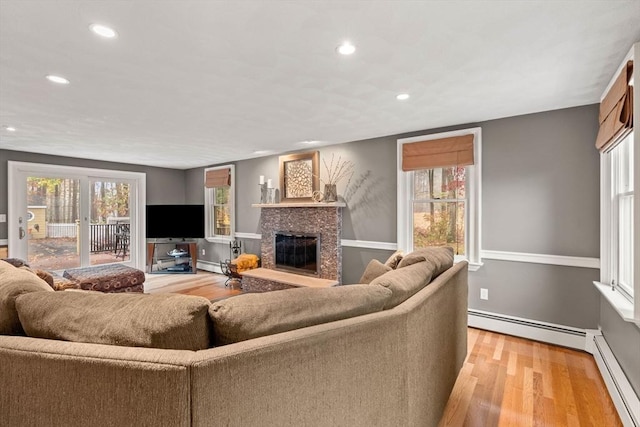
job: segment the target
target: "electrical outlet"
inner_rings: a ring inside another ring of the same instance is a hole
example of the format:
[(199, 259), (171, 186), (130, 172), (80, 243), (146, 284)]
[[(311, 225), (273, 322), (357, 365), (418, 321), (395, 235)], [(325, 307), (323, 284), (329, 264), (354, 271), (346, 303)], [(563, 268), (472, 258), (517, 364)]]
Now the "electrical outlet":
[(0, 214), (0, 223), (4, 223), (7, 222), (7, 215), (5, 214)]
[(201, 254), (204, 256), (206, 253), (205, 249), (203, 247), (201, 250)]
[(488, 289), (486, 288), (481, 288), (480, 291), (480, 299), (483, 300), (488, 300)]

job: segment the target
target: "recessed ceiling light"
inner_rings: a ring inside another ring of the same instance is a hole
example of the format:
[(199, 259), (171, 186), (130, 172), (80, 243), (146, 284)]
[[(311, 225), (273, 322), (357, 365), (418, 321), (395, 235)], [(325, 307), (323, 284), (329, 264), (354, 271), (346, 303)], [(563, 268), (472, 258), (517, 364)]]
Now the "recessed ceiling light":
[(253, 151), (253, 154), (255, 154), (259, 155), (271, 153), (271, 151), (269, 150), (257, 150)]
[(11, 126), (4, 126), (4, 129), (10, 132), (15, 132), (16, 130), (16, 128)]
[(336, 48), (337, 52), (343, 55), (350, 55), (354, 53), (356, 49), (354, 45), (353, 45), (349, 42), (344, 42)]
[(320, 143), (320, 141), (314, 140), (307, 140), (300, 142), (303, 144), (311, 145)]
[(397, 100), (406, 100), (410, 98), (410, 95), (406, 93), (401, 93), (403, 94), (399, 94), (396, 96)]
[(90, 27), (91, 31), (92, 31), (96, 34), (106, 38), (114, 38), (117, 36), (117, 32), (111, 28), (103, 25), (97, 24), (92, 24)]
[(46, 78), (50, 81), (59, 84), (69, 84), (70, 82), (69, 80), (63, 77), (55, 75), (47, 75)]

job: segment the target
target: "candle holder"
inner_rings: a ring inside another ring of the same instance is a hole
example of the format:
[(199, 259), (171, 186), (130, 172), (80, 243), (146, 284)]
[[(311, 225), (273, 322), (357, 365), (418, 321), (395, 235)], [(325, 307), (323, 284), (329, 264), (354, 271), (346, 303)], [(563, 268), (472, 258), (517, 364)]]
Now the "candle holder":
[(267, 203), (267, 184), (266, 182), (262, 184), (259, 184), (260, 190), (260, 204), (264, 204)]
[(267, 198), (267, 203), (270, 204), (275, 204), (275, 188), (269, 188), (267, 189), (268, 193)]

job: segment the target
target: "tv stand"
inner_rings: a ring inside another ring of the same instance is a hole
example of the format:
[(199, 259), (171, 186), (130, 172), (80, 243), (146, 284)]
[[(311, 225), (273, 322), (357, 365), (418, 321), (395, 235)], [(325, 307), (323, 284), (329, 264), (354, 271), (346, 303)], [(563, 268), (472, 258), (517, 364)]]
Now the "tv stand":
[(195, 274), (197, 269), (197, 242), (192, 240), (178, 239), (166, 239), (161, 240), (147, 241), (147, 258), (146, 263), (147, 273), (154, 274)]

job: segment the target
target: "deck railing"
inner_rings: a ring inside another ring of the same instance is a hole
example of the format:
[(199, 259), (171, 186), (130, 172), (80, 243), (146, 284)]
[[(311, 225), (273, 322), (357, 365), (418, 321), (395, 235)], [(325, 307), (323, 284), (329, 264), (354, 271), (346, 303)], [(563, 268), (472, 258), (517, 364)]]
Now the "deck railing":
[[(124, 243), (122, 234), (125, 229), (128, 231), (129, 224), (90, 224), (90, 233), (89, 237), (90, 247), (90, 252), (94, 253), (112, 251), (117, 251), (122, 244), (128, 244), (128, 239)], [(47, 223), (47, 238), (78, 238), (78, 225), (75, 223)]]

